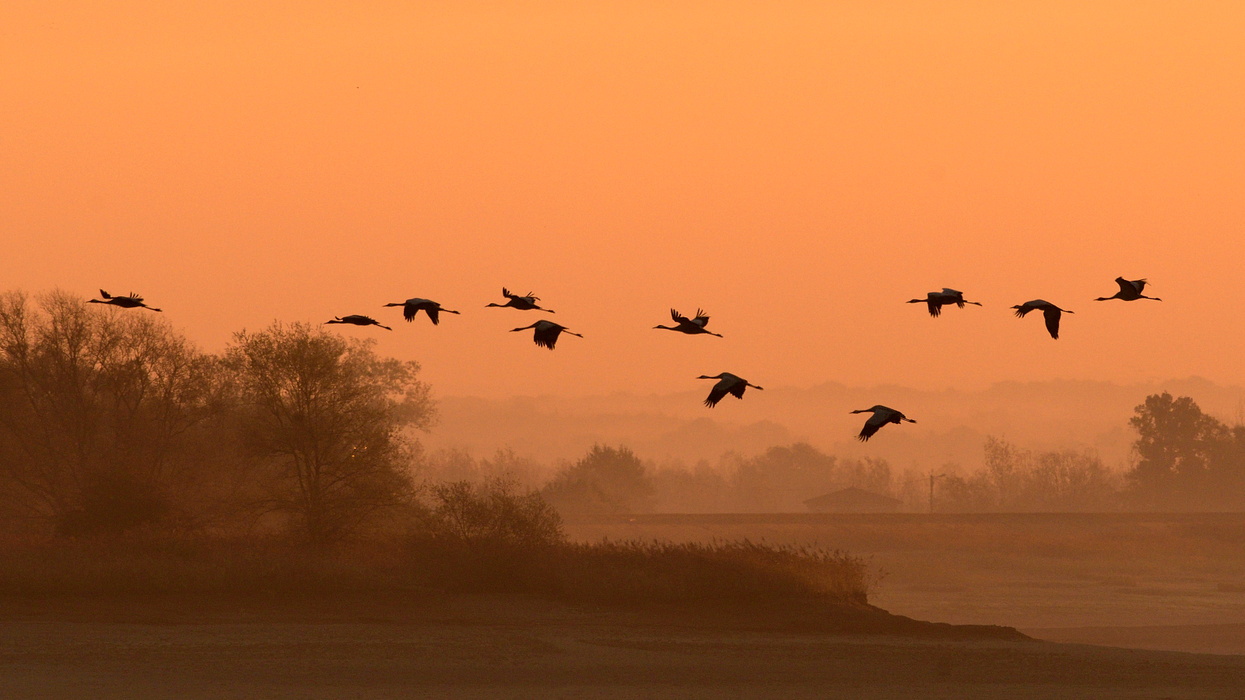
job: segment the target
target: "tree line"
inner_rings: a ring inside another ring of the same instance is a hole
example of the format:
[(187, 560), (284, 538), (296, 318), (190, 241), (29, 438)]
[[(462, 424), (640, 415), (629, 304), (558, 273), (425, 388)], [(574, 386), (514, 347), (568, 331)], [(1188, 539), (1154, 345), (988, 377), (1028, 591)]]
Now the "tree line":
[(148, 316), (92, 308), (78, 298), (56, 291), (33, 299), (22, 292), (0, 295), (0, 511), (11, 525), (48, 523), (60, 535), (81, 535), (120, 531), (147, 525), (186, 529), (282, 528), (321, 543), (362, 527), (381, 511), (400, 509), (411, 500), (412, 430), (427, 427), (435, 415), (428, 388), (418, 377), (419, 364), (377, 357), (370, 342), (345, 339), (310, 325), (274, 323), (263, 331), (239, 331), (222, 354), (203, 353), (166, 322)]
[[(343, 338), (310, 324), (277, 322), (259, 331), (239, 331), (221, 353), (203, 353), (166, 322), (152, 316), (98, 309), (59, 291), (34, 298), (14, 291), (0, 296), (0, 524), (9, 529), (46, 529), (71, 537), (147, 527), (177, 530), (290, 532), (322, 544), (371, 528), (399, 526), (428, 512), (463, 513), (468, 486), (446, 484), (509, 479), (501, 494), (521, 484), (564, 513), (803, 511), (805, 499), (850, 486), (900, 498), (914, 512), (927, 508), (929, 466), (895, 470), (881, 459), (841, 459), (803, 443), (773, 447), (756, 456), (724, 455), (715, 465), (703, 460), (693, 468), (649, 463), (625, 447), (597, 445), (580, 459), (549, 470), (506, 450), (478, 462), (464, 452), (423, 453), (416, 435), (432, 425), (436, 410), (417, 363), (379, 357), (371, 342)], [(936, 482), (936, 507), (946, 511), (1238, 510), (1245, 507), (1245, 426), (1228, 426), (1203, 412), (1190, 398), (1158, 393), (1137, 407), (1130, 424), (1137, 432), (1135, 463), (1123, 473), (1107, 468), (1091, 450), (1030, 451), (992, 437), (984, 442), (984, 469), (968, 475), (947, 468)]]
[(1201, 411), (1193, 400), (1164, 393), (1148, 396), (1129, 422), (1137, 434), (1134, 462), (1124, 470), (1109, 468), (1092, 449), (1030, 450), (989, 435), (983, 443), (983, 468), (967, 473), (956, 465), (916, 465), (896, 470), (883, 458), (847, 459), (828, 454), (805, 442), (775, 446), (751, 457), (728, 452), (713, 463), (703, 460), (693, 466), (648, 462), (624, 446), (595, 445), (581, 458), (550, 469), (503, 449), (491, 458), (476, 460), (458, 449), (422, 456), (421, 467), (434, 478), (474, 480), (505, 474), (536, 490), (563, 513), (716, 512), (805, 512), (804, 500), (851, 486), (898, 499), (908, 512), (925, 512), (930, 508), (929, 479), (934, 476), (934, 508), (941, 512), (1233, 511), (1245, 509), (1245, 426), (1230, 427)]

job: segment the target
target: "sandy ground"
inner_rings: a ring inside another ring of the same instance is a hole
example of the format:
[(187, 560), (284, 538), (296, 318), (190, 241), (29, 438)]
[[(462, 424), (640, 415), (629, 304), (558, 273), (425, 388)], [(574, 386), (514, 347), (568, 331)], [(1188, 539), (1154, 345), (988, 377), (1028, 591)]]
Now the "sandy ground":
[(955, 641), (885, 637), (846, 637), (768, 629), (752, 620), (706, 620), (694, 615), (588, 610), (531, 601), (474, 597), (445, 597), (413, 604), (327, 600), (304, 601), (287, 606), (159, 601), (6, 603), (0, 607), (0, 698), (405, 698), (409, 697), (658, 698), (1245, 698), (1245, 657), (1125, 650), (1030, 641)]

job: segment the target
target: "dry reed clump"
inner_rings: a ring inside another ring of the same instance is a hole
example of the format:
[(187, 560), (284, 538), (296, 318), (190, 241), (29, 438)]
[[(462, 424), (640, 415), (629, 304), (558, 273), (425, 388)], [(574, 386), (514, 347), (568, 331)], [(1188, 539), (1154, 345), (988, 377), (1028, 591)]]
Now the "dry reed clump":
[(421, 590), (525, 595), (574, 602), (629, 605), (649, 603), (713, 604), (721, 601), (736, 604), (818, 600), (840, 604), (867, 604), (870, 568), (861, 558), (820, 548), (737, 541), (718, 541), (707, 544), (633, 541), (569, 542), (556, 512), (535, 493), (519, 494), (512, 483), (496, 482), (481, 485), (453, 484), (429, 490), (433, 497), (417, 530), (403, 537), (379, 537), (324, 549), (291, 539), (174, 534), (146, 531), (86, 539), (11, 540), (0, 544), (0, 596), (204, 594), (220, 595), (380, 593), (416, 593)]
[(421, 590), (523, 595), (576, 602), (605, 604), (759, 602), (801, 599), (860, 604), (867, 603), (868, 567), (862, 559), (840, 552), (738, 541), (703, 544), (659, 542), (623, 542), (518, 544), (511, 540), (419, 538), (415, 541), (363, 543), (328, 551), (286, 540), (130, 535), (103, 539), (8, 543), (0, 557), (0, 595), (29, 597), (200, 594), (226, 596), (369, 593), (417, 594)]
[(594, 543), (558, 543), (519, 547), (496, 541), (458, 543), (430, 540), (418, 544), (413, 559), (426, 577), (424, 584), (444, 589), (488, 593), (517, 593), (572, 601), (609, 604), (751, 602), (816, 599), (851, 604), (867, 604), (869, 568), (865, 560), (845, 553), (809, 547), (779, 546), (743, 541), (715, 542), (711, 544), (606, 540)]
[[(575, 545), (569, 551), (565, 578), (567, 591), (618, 602), (651, 600), (667, 602), (776, 600), (803, 598), (829, 599), (841, 602), (867, 604), (868, 567), (863, 559), (841, 552), (807, 546), (773, 545), (742, 540), (689, 543), (625, 541)], [(599, 586), (604, 589), (599, 593), (592, 593)]]
[(748, 541), (716, 541), (708, 544), (649, 541), (603, 541), (595, 543), (568, 542), (558, 513), (536, 493), (521, 494), (513, 482), (497, 480), (480, 484), (461, 482), (431, 488), (430, 522), (425, 534), (412, 542), (411, 560), (425, 585), (446, 589), (493, 593), (519, 593), (559, 599), (612, 604), (774, 601), (798, 598), (865, 604), (871, 579), (866, 561), (844, 553), (805, 546), (773, 545)]

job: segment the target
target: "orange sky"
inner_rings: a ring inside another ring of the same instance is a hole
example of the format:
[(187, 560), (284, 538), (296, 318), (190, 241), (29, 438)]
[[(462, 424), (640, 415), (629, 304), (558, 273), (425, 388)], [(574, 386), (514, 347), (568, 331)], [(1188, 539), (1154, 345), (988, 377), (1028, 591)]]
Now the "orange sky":
[[(265, 3), (260, 11), (232, 3), (5, 3), (0, 12), (0, 191), (2, 288), (138, 291), (206, 349), (218, 350), (238, 328), (356, 313), (372, 313), (396, 331), (347, 328), (342, 333), (378, 338), (383, 353), (421, 360), (437, 394), (663, 392), (697, 387), (696, 374), (734, 371), (763, 386), (838, 382), (969, 388), (1000, 380), (1087, 378), (1127, 381), (1199, 374), (1220, 382), (1245, 382), (1245, 289), (1236, 276), (1245, 260), (1245, 10), (1240, 3), (859, 3)], [(535, 321), (535, 314), (484, 308), (505, 286), (535, 293), (584, 339), (564, 338), (552, 354), (507, 329)], [(1073, 310), (1058, 342), (1046, 336), (1040, 318), (1014, 319), (1007, 307), (1039, 296)], [(652, 331), (672, 307), (709, 310), (721, 339)], [(931, 319), (908, 299), (946, 285), (986, 304)], [(383, 302), (431, 297), (464, 315), (408, 325)], [(1115, 276), (1149, 277), (1162, 303), (1089, 301), (1115, 292)]]

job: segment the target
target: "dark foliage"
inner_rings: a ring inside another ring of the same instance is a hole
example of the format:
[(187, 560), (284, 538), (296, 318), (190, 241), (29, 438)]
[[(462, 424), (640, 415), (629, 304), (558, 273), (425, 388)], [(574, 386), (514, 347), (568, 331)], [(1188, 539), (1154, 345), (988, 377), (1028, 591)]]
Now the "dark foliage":
[(1167, 392), (1147, 397), (1129, 423), (1139, 432), (1135, 446), (1139, 460), (1128, 476), (1131, 498), (1141, 507), (1171, 510), (1233, 510), (1245, 507), (1245, 426), (1228, 427), (1213, 417), (1205, 414), (1190, 397), (1174, 398)]
[(655, 490), (642, 461), (629, 448), (595, 445), (584, 458), (558, 472), (544, 490), (544, 496), (563, 512), (585, 512), (608, 513), (642, 512), (650, 508)]

